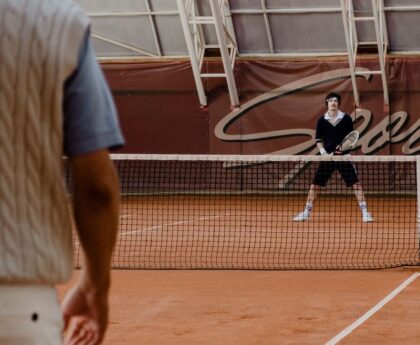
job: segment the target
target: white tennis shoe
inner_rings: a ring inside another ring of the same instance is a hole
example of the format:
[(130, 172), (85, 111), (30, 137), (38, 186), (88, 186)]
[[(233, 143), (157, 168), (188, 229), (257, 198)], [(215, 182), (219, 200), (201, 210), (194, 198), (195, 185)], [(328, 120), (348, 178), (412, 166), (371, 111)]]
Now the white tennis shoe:
[(362, 221), (366, 223), (369, 222), (373, 222), (373, 218), (369, 212), (365, 212), (367, 213), (363, 213), (362, 217)]
[(297, 222), (304, 221), (308, 220), (310, 215), (310, 214), (307, 210), (303, 210), (305, 211), (301, 212), (293, 218), (293, 221)]

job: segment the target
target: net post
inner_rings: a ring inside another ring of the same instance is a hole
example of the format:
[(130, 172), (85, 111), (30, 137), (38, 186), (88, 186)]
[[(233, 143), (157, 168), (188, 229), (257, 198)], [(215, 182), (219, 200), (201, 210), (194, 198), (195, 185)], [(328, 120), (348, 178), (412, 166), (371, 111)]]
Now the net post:
[[(420, 249), (420, 155), (416, 155), (416, 177), (417, 197), (417, 205), (416, 224), (416, 231), (418, 248), (416, 249)], [(420, 257), (419, 260), (420, 262)]]

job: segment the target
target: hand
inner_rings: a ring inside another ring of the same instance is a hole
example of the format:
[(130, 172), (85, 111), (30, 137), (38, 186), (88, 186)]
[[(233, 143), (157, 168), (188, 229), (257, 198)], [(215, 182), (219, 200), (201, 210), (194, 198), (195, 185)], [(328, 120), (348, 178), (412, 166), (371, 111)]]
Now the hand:
[(343, 155), (343, 152), (340, 150), (335, 150), (333, 154), (334, 155)]
[(326, 150), (322, 147), (320, 150), (319, 149), (321, 155), (324, 156), (328, 156), (328, 154)]
[(108, 322), (108, 297), (107, 293), (103, 294), (98, 294), (86, 288), (82, 288), (82, 284), (78, 284), (66, 294), (62, 304), (62, 314), (64, 322), (64, 329), (65, 333), (64, 342), (65, 345), (95, 345), (100, 344), (104, 336)]

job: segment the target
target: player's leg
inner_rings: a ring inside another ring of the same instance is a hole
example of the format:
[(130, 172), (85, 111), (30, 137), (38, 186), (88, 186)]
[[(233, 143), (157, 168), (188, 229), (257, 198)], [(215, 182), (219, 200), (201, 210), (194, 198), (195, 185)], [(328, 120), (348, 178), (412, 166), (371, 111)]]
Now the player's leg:
[(310, 188), (304, 210), (298, 214), (293, 218), (293, 221), (304, 221), (308, 220), (311, 214), (313, 207), (313, 203), (317, 196), (319, 192), (321, 186), (325, 186), (335, 169), (334, 165), (329, 162), (321, 162), (315, 174), (315, 176)]
[(353, 163), (347, 162), (343, 162), (337, 167), (347, 187), (352, 187), (354, 191), (357, 200), (362, 214), (362, 218), (363, 222), (372, 222), (373, 218), (368, 210), (366, 199), (355, 168)]
[(293, 221), (304, 221), (308, 219), (309, 219), (313, 207), (313, 203), (321, 187), (314, 184), (312, 184), (309, 191), (306, 204), (304, 210), (298, 214), (293, 218)]
[(373, 221), (373, 217), (371, 215), (368, 210), (367, 204), (362, 187), (358, 181), (357, 183), (356, 183), (352, 186), (359, 205), (360, 209), (362, 213), (362, 218), (363, 222), (371, 222)]

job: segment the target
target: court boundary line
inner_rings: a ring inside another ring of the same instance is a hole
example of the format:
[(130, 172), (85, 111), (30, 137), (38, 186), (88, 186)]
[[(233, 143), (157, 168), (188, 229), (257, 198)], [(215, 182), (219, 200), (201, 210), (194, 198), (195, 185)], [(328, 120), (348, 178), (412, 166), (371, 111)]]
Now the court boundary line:
[[(213, 216), (210, 216), (202, 217), (186, 221), (187, 220), (170, 223), (165, 223), (161, 225), (151, 226), (149, 227), (136, 230), (122, 232), (117, 235), (120, 237), (126, 236), (145, 231), (158, 230), (164, 228), (162, 227), (170, 226), (174, 226), (178, 225), (191, 223), (197, 221), (203, 221), (212, 219), (216, 218), (220, 218), (225, 216), (229, 216), (232, 214), (228, 213), (221, 214)], [(80, 245), (80, 241), (76, 240), (75, 242), (74, 240), (74, 245)], [(129, 216), (131, 215), (127, 214), (123, 216)], [(120, 215), (120, 219), (122, 218)]]
[(401, 284), (383, 299), (367, 312), (357, 320), (350, 325), (325, 344), (326, 345), (334, 345), (350, 334), (352, 332), (361, 325), (378, 311), (395, 297), (415, 280), (420, 275), (420, 271), (412, 275)]
[(119, 236), (126, 236), (145, 231), (157, 230), (161, 229), (165, 227), (175, 226), (185, 224), (192, 223), (198, 221), (202, 221), (219, 218), (232, 215), (229, 213), (222, 213), (212, 216), (206, 216), (198, 218), (196, 218), (188, 220), (181, 220), (176, 222), (170, 223), (165, 223), (161, 225), (157, 225), (144, 228), (136, 230), (128, 231), (124, 231), (119, 234)]

